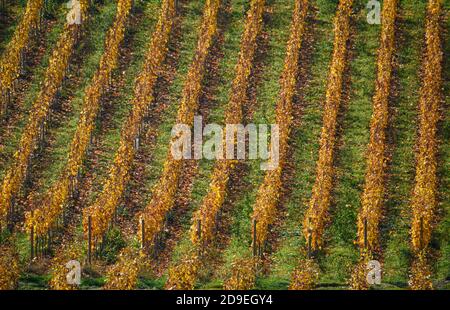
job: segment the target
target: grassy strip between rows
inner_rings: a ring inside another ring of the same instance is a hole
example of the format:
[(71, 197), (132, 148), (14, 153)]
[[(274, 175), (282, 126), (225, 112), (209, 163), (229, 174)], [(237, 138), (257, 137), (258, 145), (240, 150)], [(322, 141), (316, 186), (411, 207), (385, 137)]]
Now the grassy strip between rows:
[(355, 22), (353, 42), (349, 65), (349, 79), (348, 102), (342, 117), (341, 138), (337, 151), (336, 168), (336, 187), (334, 191), (334, 206), (331, 212), (331, 224), (325, 233), (326, 246), (325, 253), (321, 253), (318, 259), (321, 270), (319, 285), (324, 287), (335, 286), (340, 287), (345, 286), (353, 264), (357, 261), (358, 253), (353, 243), (357, 235), (357, 214), (361, 207), (360, 199), (364, 180), (366, 166), (365, 159), (367, 145), (369, 141), (369, 129), (372, 106), (371, 102), (374, 92), (374, 82), (376, 78), (376, 55), (379, 42), (380, 26), (368, 24), (364, 1), (356, 1), (354, 9), (355, 13), (354, 18)]

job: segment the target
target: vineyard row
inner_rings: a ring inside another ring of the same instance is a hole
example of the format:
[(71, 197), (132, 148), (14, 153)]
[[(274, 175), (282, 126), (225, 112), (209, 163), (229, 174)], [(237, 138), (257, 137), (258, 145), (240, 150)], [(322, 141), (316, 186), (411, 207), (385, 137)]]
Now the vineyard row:
[(429, 0), (428, 7), (428, 15), (425, 33), (425, 53), (422, 66), (423, 81), (418, 105), (419, 109), (419, 127), (417, 145), (415, 183), (412, 196), (412, 206), (413, 218), (411, 230), (412, 246), (415, 256), (412, 268), (410, 286), (414, 289), (426, 289), (432, 287), (429, 275), (431, 274), (427, 261), (427, 249), (430, 242), (437, 203), (437, 152), (438, 148), (437, 127), (440, 116), (439, 111), (442, 98), (441, 88), (442, 82), (442, 68), (443, 52), (441, 47), (440, 30), (440, 17), (442, 9), (442, 0)]
[(361, 200), (362, 204), (362, 208), (358, 217), (358, 244), (361, 249), (365, 249), (371, 252), (377, 249), (378, 244), (379, 226), (382, 214), (385, 188), (384, 182), (386, 163), (386, 131), (389, 119), (389, 98), (391, 90), (391, 83), (393, 68), (393, 56), (395, 48), (395, 25), (397, 10), (397, 0), (384, 1), (382, 15), (382, 22), (380, 46), (378, 53), (377, 76), (375, 92), (373, 99), (373, 110), (370, 129), (370, 141), (367, 150), (367, 168), (365, 180), (365, 185)]

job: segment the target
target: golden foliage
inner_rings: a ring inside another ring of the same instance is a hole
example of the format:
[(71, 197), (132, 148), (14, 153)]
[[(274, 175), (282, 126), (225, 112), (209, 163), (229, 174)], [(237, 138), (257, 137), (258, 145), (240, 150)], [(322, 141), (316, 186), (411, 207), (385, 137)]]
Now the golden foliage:
[(313, 289), (316, 285), (319, 279), (319, 268), (316, 262), (312, 259), (304, 259), (306, 260), (301, 260), (299, 264), (293, 272), (291, 278), (291, 282), (289, 288), (291, 290), (309, 290)]
[(223, 289), (228, 290), (249, 290), (253, 288), (255, 284), (256, 276), (256, 267), (258, 262), (258, 258), (242, 258), (234, 261), (231, 267), (232, 273), (231, 277), (226, 280), (223, 285)]
[(423, 78), (420, 98), (419, 101), (419, 129), (417, 145), (418, 149), (417, 153), (415, 183), (412, 200), (413, 219), (412, 230), (411, 229), (413, 249), (417, 252), (427, 247), (431, 237), (433, 215), (436, 207), (437, 180), (437, 176), (436, 172), (437, 168), (436, 157), (438, 140), (436, 136), (437, 128), (437, 123), (439, 119), (439, 107), (441, 102), (442, 66), (443, 53), (441, 47), (439, 21), (441, 10), (441, 1), (437, 0), (430, 0), (428, 7), (428, 17), (426, 27), (426, 49), (423, 62)]
[[(194, 115), (198, 109), (198, 102), (202, 89), (202, 82), (206, 67), (206, 62), (217, 31), (217, 17), (220, 4), (220, 0), (207, 0), (205, 4), (202, 23), (196, 51), (187, 75), (177, 116), (176, 124), (193, 125)], [(155, 236), (162, 229), (167, 212), (172, 209), (179, 179), (182, 172), (183, 161), (173, 159), (170, 148), (164, 165), (162, 175), (154, 187), (151, 200), (141, 215), (143, 220), (139, 222), (140, 227), (144, 221), (145, 241), (144, 242), (148, 245), (152, 243)], [(143, 231), (141, 226), (139, 232)]]
[(440, 117), (439, 110), (442, 98), (441, 88), (442, 82), (442, 66), (443, 54), (441, 45), (439, 20), (442, 8), (442, 0), (429, 0), (425, 39), (426, 43), (425, 53), (422, 66), (423, 78), (419, 102), (419, 129), (417, 143), (416, 166), (415, 183), (412, 196), (412, 204), (413, 218), (411, 231), (412, 239), (412, 247), (416, 255), (411, 271), (410, 287), (414, 289), (432, 289), (430, 278), (431, 272), (426, 260), (426, 255), (433, 228), (433, 221), (435, 210), (437, 206), (437, 149), (438, 145), (437, 132), (437, 124)]
[(373, 111), (370, 130), (370, 141), (367, 151), (367, 167), (364, 190), (361, 198), (362, 208), (359, 213), (358, 218), (358, 243), (360, 248), (365, 248), (365, 222), (367, 222), (367, 250), (372, 251), (376, 250), (378, 246), (379, 230), (379, 224), (382, 216), (385, 187), (384, 181), (386, 164), (386, 130), (389, 118), (389, 97), (391, 90), (391, 83), (393, 67), (393, 57), (395, 46), (395, 25), (398, 0), (390, 0), (383, 3), (382, 18), (382, 25), (380, 41), (380, 46), (378, 51), (377, 76), (375, 92), (373, 99)]
[(116, 264), (109, 268), (106, 279), (107, 279), (106, 286), (105, 284), (104, 289), (109, 290), (132, 290), (136, 285), (140, 269), (142, 263), (141, 261), (143, 257), (141, 257), (137, 250), (130, 247), (126, 247), (120, 253)]
[[(13, 161), (6, 173), (0, 188), (0, 223), (2, 227), (5, 227), (6, 218), (13, 202), (14, 196), (21, 188), (25, 179), (27, 170), (29, 169), (30, 158), (34, 151), (39, 139), (41, 132), (46, 124), (51, 104), (56, 94), (58, 89), (61, 85), (67, 69), (71, 55), (78, 37), (79, 25), (69, 25), (67, 23), (49, 60), (49, 65), (46, 71), (43, 85), (37, 97), (33, 103), (29, 116), (28, 121), (21, 136), (18, 148), (13, 157)], [(82, 16), (84, 16), (87, 6), (82, 4)], [(82, 3), (88, 0), (81, 0)]]
[(92, 235), (93, 239), (101, 237), (107, 229), (122, 196), (129, 178), (129, 174), (135, 151), (133, 143), (139, 133), (142, 122), (150, 104), (153, 100), (153, 90), (166, 55), (175, 12), (173, 0), (167, 0), (162, 3), (159, 19), (150, 42), (143, 67), (139, 75), (136, 80), (134, 88), (134, 95), (132, 103), (133, 107), (125, 122), (122, 127), (118, 151), (116, 152), (113, 163), (110, 169), (108, 177), (103, 185), (103, 189), (98, 198), (92, 205), (84, 210), (83, 215), (83, 226), (86, 237), (88, 232), (88, 217), (92, 216)]
[(432, 290), (433, 288), (432, 279), (431, 281), (432, 272), (426, 258), (426, 253), (422, 252), (417, 255), (412, 263), (411, 272), (409, 283), (410, 288), (414, 290)]
[(308, 240), (311, 233), (312, 249), (315, 250), (321, 248), (323, 232), (328, 218), (328, 212), (331, 201), (331, 195), (334, 172), (333, 162), (336, 143), (337, 116), (342, 100), (342, 92), (344, 77), (344, 73), (347, 61), (347, 43), (350, 33), (350, 18), (353, 0), (340, 0), (334, 23), (334, 47), (328, 80), (323, 116), (323, 125), (320, 140), (319, 156), (316, 169), (316, 177), (308, 209), (305, 215), (303, 226), (303, 232), (307, 240)]
[(88, 149), (93, 131), (95, 127), (95, 120), (100, 108), (102, 95), (108, 90), (108, 86), (112, 72), (116, 68), (119, 54), (120, 45), (124, 37), (126, 24), (131, 8), (132, 0), (118, 0), (116, 17), (106, 36), (105, 43), (105, 50), (100, 60), (100, 64), (90, 84), (86, 89), (79, 121), (69, 150), (67, 163), (58, 180), (46, 194), (40, 207), (34, 211), (26, 213), (26, 225), (30, 230), (33, 226), (36, 236), (45, 235), (48, 231), (55, 223), (57, 219), (61, 214), (75, 187), (77, 182), (77, 175), (82, 166), (85, 155)]
[(13, 242), (15, 241), (4, 241), (0, 246), (0, 290), (12, 290), (17, 288), (18, 283), (20, 274), (19, 257), (19, 253), (17, 252), (17, 248)]
[(82, 245), (78, 242), (71, 242), (73, 243), (68, 243), (62, 246), (51, 261), (51, 278), (49, 282), (50, 288), (54, 290), (74, 290), (78, 289), (76, 285), (68, 284), (67, 275), (69, 271), (66, 267), (67, 263), (72, 260), (78, 260), (81, 264), (81, 259), (83, 256)]
[(168, 280), (166, 284), (166, 288), (172, 290), (193, 290), (196, 282), (197, 277), (201, 264), (200, 257), (196, 254), (186, 256), (179, 264), (169, 267), (168, 274)]
[(360, 257), (358, 264), (355, 266), (353, 271), (349, 280), (350, 288), (353, 290), (366, 290), (370, 287), (367, 281), (367, 276), (368, 272), (367, 267), (370, 260), (368, 253), (369, 252), (363, 252)]

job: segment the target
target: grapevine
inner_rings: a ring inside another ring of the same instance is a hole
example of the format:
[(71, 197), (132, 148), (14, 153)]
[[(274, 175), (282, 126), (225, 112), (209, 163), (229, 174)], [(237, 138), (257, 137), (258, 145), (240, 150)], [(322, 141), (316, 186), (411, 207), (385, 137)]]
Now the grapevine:
[(439, 21), (442, 8), (442, 0), (429, 0), (425, 39), (425, 53), (423, 61), (423, 78), (419, 103), (419, 127), (417, 145), (415, 183), (412, 195), (412, 206), (413, 218), (411, 230), (412, 246), (416, 258), (413, 264), (410, 286), (414, 289), (422, 289), (431, 288), (431, 283), (429, 279), (429, 272), (426, 261), (426, 255), (432, 232), (434, 215), (437, 204), (437, 162), (436, 158), (438, 145), (437, 134), (437, 124), (440, 116), (439, 111), (441, 102), (442, 68), (443, 53), (441, 47), (440, 30)]
[(291, 290), (309, 290), (313, 289), (319, 278), (319, 268), (316, 262), (312, 259), (307, 259), (301, 261), (292, 274), (291, 281), (289, 288)]
[(367, 151), (367, 170), (365, 180), (365, 185), (361, 200), (362, 204), (362, 208), (358, 217), (358, 243), (360, 248), (371, 252), (377, 249), (378, 243), (379, 224), (382, 214), (382, 207), (385, 189), (384, 179), (385, 175), (386, 160), (386, 129), (388, 124), (389, 114), (389, 97), (391, 90), (391, 83), (393, 66), (392, 61), (395, 45), (395, 25), (397, 10), (397, 0), (384, 1), (382, 16), (382, 24), (380, 46), (378, 53), (378, 69), (375, 93), (373, 100), (373, 111), (370, 130), (370, 140)]
[(287, 48), (283, 74), (281, 80), (281, 90), (276, 110), (276, 122), (279, 126), (279, 164), (276, 169), (267, 172), (263, 181), (259, 188), (256, 200), (253, 206), (252, 223), (256, 223), (256, 239), (253, 246), (257, 247), (264, 244), (267, 238), (268, 230), (269, 225), (273, 223), (276, 218), (276, 209), (279, 196), (283, 186), (281, 178), (284, 164), (287, 159), (287, 155), (289, 139), (293, 118), (293, 100), (296, 88), (298, 72), (299, 72), (299, 60), (300, 50), (304, 35), (309, 2), (308, 0), (296, 1), (291, 27), (291, 33)]
[(378, 53), (378, 68), (375, 92), (373, 99), (373, 111), (370, 130), (370, 140), (367, 151), (367, 168), (365, 180), (365, 185), (361, 200), (362, 206), (358, 216), (358, 242), (361, 252), (360, 260), (355, 268), (350, 281), (351, 286), (355, 289), (368, 289), (366, 278), (366, 267), (372, 253), (378, 249), (379, 225), (382, 216), (385, 187), (384, 181), (386, 162), (386, 133), (389, 117), (389, 97), (391, 90), (391, 83), (393, 67), (392, 63), (395, 46), (395, 24), (397, 12), (397, 0), (384, 1), (382, 16), (382, 26), (380, 38), (380, 47)]
[(231, 277), (227, 279), (224, 283), (223, 288), (226, 290), (248, 290), (253, 289), (256, 278), (256, 266), (258, 262), (256, 258), (242, 258), (233, 262), (231, 267), (232, 273)]
[(77, 242), (71, 242), (73, 243), (68, 243), (62, 246), (56, 254), (51, 261), (51, 278), (49, 282), (50, 288), (54, 290), (73, 290), (77, 289), (76, 285), (68, 283), (67, 279), (67, 275), (68, 271), (66, 265), (69, 261), (74, 260), (81, 262), (81, 259), (83, 255), (82, 248), (81, 244)]
[(19, 259), (19, 254), (17, 251), (17, 247), (14, 243), (14, 237), (11, 237), (11, 240), (3, 241), (0, 245), (0, 290), (11, 290), (17, 288), (20, 272)]
[(322, 237), (327, 218), (327, 214), (331, 201), (331, 195), (334, 172), (333, 166), (334, 152), (336, 141), (337, 116), (342, 99), (342, 93), (344, 74), (347, 61), (347, 43), (350, 33), (350, 17), (353, 0), (340, 0), (334, 26), (335, 39), (334, 40), (334, 47), (329, 76), (323, 115), (323, 125), (321, 133), (319, 155), (316, 170), (316, 177), (312, 192), (312, 196), (309, 204), (309, 208), (306, 213), (303, 225), (303, 232), (307, 240), (311, 239), (312, 249), (314, 250), (322, 247)]
[(127, 247), (119, 254), (118, 263), (109, 268), (107, 276), (107, 282), (103, 289), (112, 290), (130, 290), (134, 288), (136, 284), (136, 280), (138, 277), (139, 271), (142, 264), (143, 258), (140, 253), (129, 247)]
[(441, 9), (441, 1), (437, 0), (430, 0), (428, 10), (428, 19), (426, 27), (426, 52), (423, 65), (423, 82), (419, 104), (419, 126), (417, 159), (415, 183), (412, 200), (413, 218), (412, 231), (412, 244), (415, 252), (419, 252), (427, 246), (431, 238), (432, 224), (432, 220), (436, 203), (437, 180), (436, 169), (437, 137), (436, 139), (437, 124), (439, 117), (439, 109), (441, 98), (441, 74), (442, 70), (441, 65), (443, 55), (440, 44), (439, 27), (439, 21)]
[(195, 284), (201, 264), (201, 260), (199, 254), (190, 254), (182, 260), (180, 264), (170, 267), (168, 271), (168, 280), (166, 283), (166, 288), (172, 290), (174, 289), (179, 290), (194, 290)]
[[(0, 188), (0, 223), (2, 228), (7, 221), (7, 216), (11, 215), (13, 209), (14, 197), (22, 187), (27, 175), (27, 171), (30, 167), (30, 159), (40, 139), (43, 137), (48, 119), (51, 104), (56, 94), (62, 83), (68, 67), (71, 54), (77, 41), (79, 29), (79, 25), (75, 24), (70, 25), (66, 24), (55, 49), (49, 61), (49, 66), (46, 71), (43, 85), (36, 99), (33, 104), (28, 120), (20, 140), (18, 148), (13, 157), (13, 161), (11, 166), (7, 171)], [(85, 15), (87, 8), (86, 0), (81, 1), (82, 16)]]

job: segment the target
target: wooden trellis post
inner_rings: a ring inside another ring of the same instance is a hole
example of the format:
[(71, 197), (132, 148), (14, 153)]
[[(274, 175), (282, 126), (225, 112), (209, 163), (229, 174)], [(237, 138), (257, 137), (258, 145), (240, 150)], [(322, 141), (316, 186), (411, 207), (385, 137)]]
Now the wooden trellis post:
[(255, 219), (253, 219), (253, 251), (253, 256), (257, 256), (257, 250), (258, 252), (257, 243), (257, 220)]
[(89, 265), (91, 265), (92, 259), (92, 223), (92, 218), (90, 214), (88, 217), (88, 261)]
[(145, 249), (145, 222), (143, 217), (141, 217), (141, 245), (141, 249)]
[(312, 255), (312, 236), (311, 231), (308, 236), (308, 242), (307, 255), (308, 259), (311, 259)]
[(47, 253), (50, 254), (51, 242), (52, 241), (51, 238), (51, 229), (49, 229), (48, 232), (47, 248)]
[(364, 221), (364, 247), (367, 251), (368, 245), (368, 231), (367, 227), (368, 223), (367, 222), (367, 218), (365, 218)]
[(14, 204), (14, 199), (12, 196), (10, 199), (10, 203), (8, 212), (7, 217), (7, 228), (9, 232), (12, 232), (13, 230), (13, 222)]
[(201, 228), (202, 230), (201, 223), (201, 219), (197, 219), (197, 237), (199, 241), (200, 246), (198, 248), (198, 254), (200, 255), (202, 252), (203, 244), (201, 244), (202, 233)]
[[(30, 237), (30, 260), (33, 260), (35, 256), (34, 245), (34, 225), (31, 226)], [(34, 211), (31, 211), (31, 216), (33, 219), (34, 215)]]
[(6, 112), (5, 103), (6, 99), (5, 101), (5, 93), (3, 89), (2, 91), (0, 101), (0, 116), (4, 114)]
[(155, 234), (154, 238), (153, 239), (153, 245), (154, 257), (156, 258), (159, 254), (159, 241), (158, 234)]
[(19, 55), (20, 61), (20, 73), (21, 75), (25, 75), (26, 71), (25, 73), (25, 52), (23, 48), (20, 51)]
[(201, 221), (199, 218), (197, 221), (197, 236), (200, 241), (201, 238)]
[(420, 235), (419, 233), (420, 239), (420, 246), (419, 244), (420, 249), (423, 249), (424, 247), (424, 239), (423, 232), (424, 228), (423, 217), (421, 217), (420, 220)]

